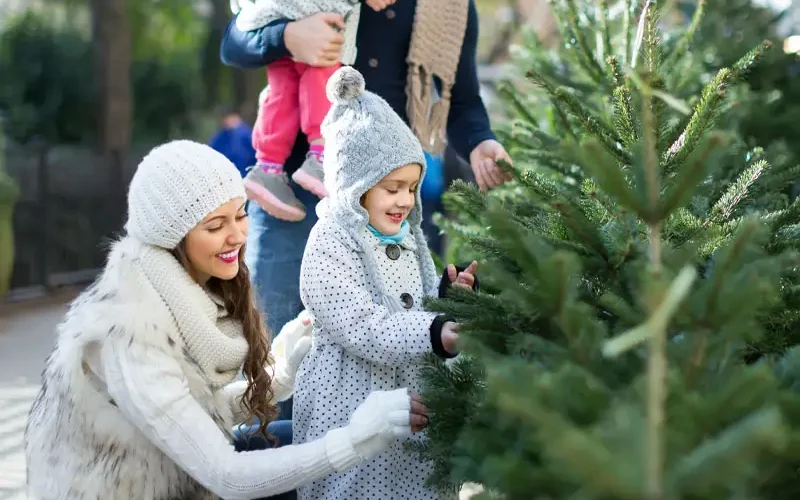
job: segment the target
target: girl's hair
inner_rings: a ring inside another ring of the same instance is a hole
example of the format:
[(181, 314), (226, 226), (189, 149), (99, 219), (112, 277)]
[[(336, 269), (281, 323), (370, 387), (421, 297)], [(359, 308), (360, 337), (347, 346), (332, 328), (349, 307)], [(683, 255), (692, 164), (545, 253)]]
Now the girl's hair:
[[(272, 378), (266, 369), (270, 364), (270, 348), (269, 337), (262, 318), (255, 305), (248, 269), (244, 261), (245, 250), (244, 245), (240, 250), (238, 259), (239, 271), (232, 280), (223, 280), (211, 277), (206, 285), (209, 291), (223, 298), (225, 309), (232, 318), (241, 322), (244, 336), (248, 344), (248, 352), (243, 367), (243, 373), (247, 381), (247, 387), (242, 397), (242, 403), (249, 415), (247, 421), (256, 416), (260, 422), (258, 432), (270, 441), (274, 441), (266, 430), (268, 423), (277, 418), (278, 408), (270, 403), (274, 396), (272, 389)], [(172, 251), (177, 260), (187, 269), (190, 264), (185, 248), (185, 239)]]

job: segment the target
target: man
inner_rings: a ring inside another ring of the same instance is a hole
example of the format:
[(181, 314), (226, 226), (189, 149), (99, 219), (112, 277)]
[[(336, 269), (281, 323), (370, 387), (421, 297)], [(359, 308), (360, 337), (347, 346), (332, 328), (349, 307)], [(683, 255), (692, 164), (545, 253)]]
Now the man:
[(243, 177), (246, 175), (247, 168), (255, 163), (255, 151), (252, 145), (252, 129), (245, 123), (237, 112), (229, 108), (225, 108), (221, 114), (221, 127), (214, 135), (209, 143), (212, 148), (226, 156), (237, 168)]
[[(490, 128), (488, 115), (480, 97), (475, 58), (478, 35), (478, 16), (473, 0), (365, 0), (361, 8), (357, 41), (358, 52), (354, 67), (364, 75), (367, 89), (381, 96), (415, 131), (424, 130), (427, 123), (415, 122), (414, 101), (408, 106), (407, 89), (419, 98), (419, 87), (410, 86), (409, 61), (422, 61), (416, 68), (434, 68), (440, 93), (450, 108), (446, 115), (446, 133), (450, 144), (460, 156), (468, 158), (478, 184), (484, 190), (501, 184), (507, 180), (496, 164), (497, 159), (509, 160), (506, 151), (496, 140)], [(270, 330), (275, 333), (288, 321), (297, 316), (303, 307), (299, 295), (299, 270), (308, 234), (316, 221), (314, 209), (318, 197), (294, 185), (296, 197), (308, 207), (307, 217), (301, 222), (285, 222), (272, 217), (251, 203), (250, 218), (251, 223), (246, 257), (259, 298), (260, 309), (266, 313)], [(249, 69), (262, 67), (282, 57), (290, 56), (297, 61), (316, 66), (330, 66), (338, 63), (344, 39), (340, 32), (344, 27), (344, 19), (333, 13), (322, 13), (295, 21), (277, 20), (258, 30), (243, 32), (237, 28), (235, 17), (229, 24), (222, 40), (221, 57), (224, 64)], [(304, 136), (300, 133), (284, 169), (290, 174), (302, 164), (309, 147)], [(448, 40), (457, 39), (455, 51), (443, 52)], [(439, 52), (426, 61), (426, 47), (436, 47)], [(433, 129), (421, 139), (424, 145), (439, 132)], [(453, 25), (437, 26), (443, 19), (452, 20)]]

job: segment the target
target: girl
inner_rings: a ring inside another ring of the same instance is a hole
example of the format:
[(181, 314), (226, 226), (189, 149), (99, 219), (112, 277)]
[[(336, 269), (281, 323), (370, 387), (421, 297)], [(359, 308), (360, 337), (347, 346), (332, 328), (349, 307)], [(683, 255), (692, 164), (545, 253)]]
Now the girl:
[[(209, 147), (188, 141), (177, 141), (156, 148), (143, 159), (132, 180), (128, 197), (127, 235), (112, 245), (105, 269), (95, 284), (76, 300), (58, 330), (57, 343), (43, 374), (43, 385), (31, 409), (26, 431), (26, 456), (31, 497), (44, 500), (79, 500), (250, 499), (283, 492), (375, 457), (413, 424), (415, 429), (424, 421), (424, 409), (403, 390), (372, 393), (342, 428), (333, 429), (318, 440), (277, 449), (236, 453), (231, 443), (234, 423), (257, 417), (262, 437), (275, 413), (274, 402), (291, 395), (295, 370), (309, 344), (300, 334), (281, 339), (285, 356), (270, 366), (270, 349), (262, 320), (254, 306), (248, 273), (242, 259), (247, 227), (244, 191), (239, 173), (230, 161)], [(242, 368), (247, 381), (232, 383)]]
[[(370, 390), (419, 386), (417, 363), (424, 354), (432, 351), (443, 357), (455, 356), (455, 324), (422, 309), (423, 296), (437, 295), (453, 279), (465, 286), (473, 286), (475, 263), (456, 277), (454, 268), (449, 267), (450, 276), (439, 279), (420, 228), (421, 210), (419, 191), (425, 164), (422, 147), (409, 128), (381, 97), (365, 91), (362, 75), (352, 68), (342, 67), (328, 82), (327, 94), (333, 104), (322, 126), (328, 152), (324, 161), (326, 185), (330, 196), (321, 202), (320, 220), (312, 230), (303, 259), (300, 284), (302, 301), (314, 319), (314, 345), (300, 368), (294, 402), (294, 442), (311, 442), (347, 421), (347, 414), (363, 402)], [(397, 442), (377, 458), (345, 472), (316, 481), (299, 492), (302, 500), (389, 499), (423, 500), (436, 497), (423, 483), (430, 469)]]
[[(359, 0), (231, 0), (231, 8), (237, 16), (236, 25), (242, 31), (256, 30), (280, 19), (297, 20), (321, 13), (339, 14), (344, 20), (344, 24), (335, 23), (335, 28), (343, 30), (341, 60), (336, 56), (324, 55), (316, 66), (285, 56), (267, 65), (268, 90), (263, 92), (253, 133), (253, 146), (256, 151), (257, 163), (246, 176), (245, 183), (249, 196), (271, 215), (282, 220), (299, 221), (306, 217), (305, 207), (293, 193), (283, 167), (291, 153), (299, 131), (306, 135), (311, 148), (303, 164), (292, 175), (292, 181), (321, 198), (326, 195), (322, 165), (324, 142), (320, 130), (321, 123), (330, 106), (325, 96), (325, 85), (329, 77), (342, 64), (352, 64), (356, 58), (355, 41), (360, 11)], [(375, 10), (382, 10), (395, 0), (367, 0), (367, 4)]]

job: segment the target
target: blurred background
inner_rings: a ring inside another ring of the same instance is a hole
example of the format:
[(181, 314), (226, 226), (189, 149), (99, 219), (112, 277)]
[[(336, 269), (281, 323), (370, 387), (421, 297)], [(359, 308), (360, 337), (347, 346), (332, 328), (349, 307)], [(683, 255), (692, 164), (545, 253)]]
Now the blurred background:
[[(254, 121), (259, 91), (265, 86), (264, 71), (236, 71), (219, 62), (220, 37), (231, 14), (227, 0), (0, 0), (0, 112), (5, 141), (0, 156), (5, 167), (0, 195), (17, 200), (12, 209), (0, 199), (0, 227), (13, 234), (13, 245), (0, 236), (0, 296), (8, 282), (7, 300), (38, 296), (53, 288), (91, 280), (104, 260), (104, 242), (119, 230), (124, 219), (124, 198), (128, 181), (139, 159), (149, 148), (170, 138), (183, 137), (208, 142), (219, 126), (223, 110), (238, 110), (247, 125)], [(709, 71), (726, 64), (766, 36), (793, 53), (800, 49), (800, 28), (800, 7), (789, 0), (711, 0), (700, 40)], [(497, 81), (514, 76), (509, 60), (509, 45), (526, 42), (534, 34), (542, 51), (561, 43), (546, 0), (476, 0), (481, 19), (479, 63), (486, 101), (497, 124), (502, 121), (503, 107), (492, 92)], [(777, 63), (762, 65), (752, 84), (773, 103), (789, 102), (796, 107), (799, 98), (796, 58), (785, 58)], [(800, 128), (795, 114), (774, 115), (768, 107), (752, 106), (754, 116), (748, 125), (763, 146), (775, 137), (794, 137)], [(674, 15), (664, 22), (686, 23), (696, 2), (675, 2)], [(447, 179), (470, 176), (468, 168), (449, 157)], [(759, 8), (765, 12), (761, 19), (752, 17)]]
[[(106, 243), (123, 227), (127, 185), (141, 156), (156, 144), (178, 137), (207, 143), (222, 126), (222, 117), (237, 111), (246, 125), (254, 122), (258, 95), (265, 84), (264, 70), (240, 71), (222, 65), (219, 58), (220, 38), (231, 15), (228, 0), (0, 0), (0, 355), (0, 499), (22, 500), (25, 478), (21, 439), (25, 416), (37, 386), (42, 362), (52, 346), (53, 330), (74, 290), (91, 281), (104, 263)], [(749, 145), (763, 147), (773, 163), (796, 162), (800, 155), (800, 0), (708, 0), (706, 18), (695, 40), (693, 64), (686, 70), (709, 76), (767, 37), (777, 47), (748, 79), (748, 87), (737, 95), (726, 122)], [(506, 103), (500, 98), (505, 81), (525, 89), (522, 75), (529, 58), (549, 58), (564, 46), (546, 0), (475, 0), (480, 14), (479, 75), (487, 105), (498, 130), (505, 126)], [(664, 29), (687, 24), (698, 2), (672, 0)], [(444, 170), (445, 181), (470, 177), (469, 167), (449, 151)]]

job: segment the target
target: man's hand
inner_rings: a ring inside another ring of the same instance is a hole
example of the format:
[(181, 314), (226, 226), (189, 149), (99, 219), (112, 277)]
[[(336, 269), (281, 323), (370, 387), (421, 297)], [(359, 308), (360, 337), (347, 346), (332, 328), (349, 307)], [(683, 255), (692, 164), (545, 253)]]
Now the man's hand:
[(479, 187), (483, 191), (501, 185), (508, 181), (512, 178), (497, 166), (497, 161), (504, 160), (510, 164), (511, 160), (506, 151), (501, 144), (494, 140), (489, 139), (484, 141), (477, 145), (470, 154), (470, 163)]
[(366, 4), (370, 7), (375, 11), (378, 12), (395, 3), (396, 0), (366, 0)]
[(340, 15), (333, 13), (318, 13), (303, 19), (291, 22), (286, 25), (284, 33), (285, 44), (291, 55), (296, 61), (318, 67), (329, 67), (339, 63), (344, 37), (340, 32), (344, 27), (344, 21)]

